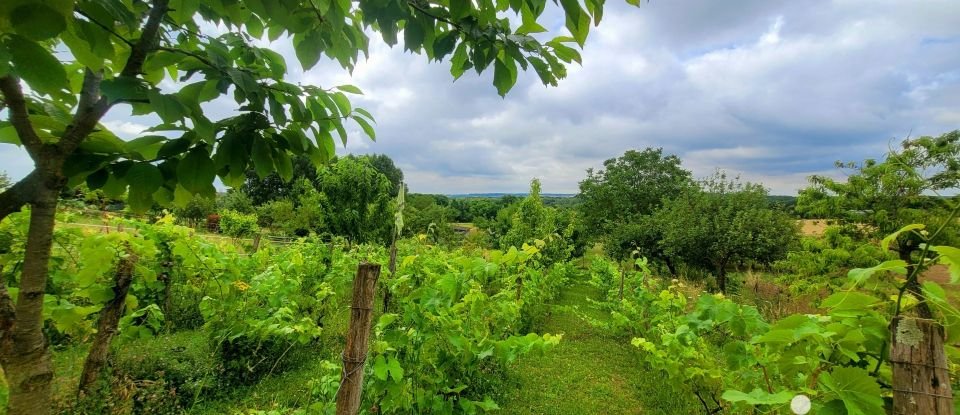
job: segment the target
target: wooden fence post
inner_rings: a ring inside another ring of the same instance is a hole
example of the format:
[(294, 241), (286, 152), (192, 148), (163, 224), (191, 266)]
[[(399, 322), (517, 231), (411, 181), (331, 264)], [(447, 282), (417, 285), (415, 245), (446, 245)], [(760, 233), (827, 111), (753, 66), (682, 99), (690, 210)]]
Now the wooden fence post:
[(252, 252), (255, 253), (259, 250), (259, 248), (261, 241), (262, 233), (258, 233), (254, 235), (252, 245)]
[(360, 263), (354, 280), (351, 310), (351, 315), (345, 349), (343, 356), (343, 368), (340, 387), (336, 396), (336, 415), (354, 415), (358, 413), (361, 401), (361, 396), (363, 384), (365, 359), (368, 351), (368, 346), (376, 284), (380, 273), (380, 264)]
[(893, 415), (923, 414), (934, 415), (954, 414), (951, 386), (944, 345), (944, 328), (934, 320), (899, 316), (891, 321), (891, 333), (890, 360), (892, 367)]

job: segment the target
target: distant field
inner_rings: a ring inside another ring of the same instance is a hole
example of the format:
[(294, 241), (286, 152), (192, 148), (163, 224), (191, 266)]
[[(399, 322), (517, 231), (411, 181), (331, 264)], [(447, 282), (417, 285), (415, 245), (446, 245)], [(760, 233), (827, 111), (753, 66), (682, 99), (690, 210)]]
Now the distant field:
[(828, 220), (824, 219), (802, 219), (797, 221), (801, 226), (801, 231), (802, 235), (807, 236), (820, 236), (824, 234), (824, 232), (828, 225)]

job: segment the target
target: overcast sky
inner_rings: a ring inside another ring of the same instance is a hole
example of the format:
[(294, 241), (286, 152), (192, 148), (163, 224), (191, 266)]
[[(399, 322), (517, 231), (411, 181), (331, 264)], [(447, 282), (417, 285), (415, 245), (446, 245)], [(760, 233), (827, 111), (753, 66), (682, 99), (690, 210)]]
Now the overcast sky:
[[(573, 66), (559, 87), (544, 87), (534, 73), (522, 74), (513, 90), (504, 100), (491, 84), (493, 70), (480, 76), (471, 71), (453, 83), (447, 63), (427, 63), (425, 58), (373, 41), (369, 59), (360, 63), (351, 77), (328, 61), (303, 74), (288, 44), (273, 45), (287, 57), (293, 81), (324, 86), (352, 83), (367, 93), (354, 102), (377, 117), (378, 142), (367, 141), (355, 127), (345, 153), (386, 153), (402, 168), (412, 191), (425, 193), (524, 192), (531, 178), (540, 177), (545, 192), (575, 193), (586, 169), (633, 148), (660, 147), (682, 158), (684, 167), (703, 177), (718, 167), (766, 185), (775, 194), (795, 194), (810, 174), (835, 174), (834, 161), (880, 157), (889, 146), (910, 135), (936, 135), (960, 127), (960, 1), (779, 1), (653, 0), (635, 8), (611, 0), (600, 26), (592, 31), (583, 54), (583, 66)], [(106, 124), (122, 137), (135, 137), (152, 119), (132, 117), (121, 107), (108, 114)], [(0, 143), (0, 167), (18, 179), (33, 166), (23, 151)], [(225, 101), (214, 109), (221, 116), (229, 115), (235, 105)], [(562, 20), (548, 17), (546, 27), (560, 28)]]

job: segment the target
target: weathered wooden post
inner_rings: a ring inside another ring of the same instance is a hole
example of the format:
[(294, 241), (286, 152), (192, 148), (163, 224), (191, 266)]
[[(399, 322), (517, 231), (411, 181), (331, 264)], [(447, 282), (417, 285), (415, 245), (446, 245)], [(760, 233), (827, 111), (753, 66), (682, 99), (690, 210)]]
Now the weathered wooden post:
[(945, 415), (954, 413), (952, 393), (944, 345), (944, 328), (934, 320), (902, 316), (897, 316), (891, 323), (892, 339), (890, 349), (890, 360), (892, 367), (893, 415), (910, 415), (914, 414)]
[(343, 368), (340, 387), (336, 397), (336, 415), (354, 415), (358, 413), (360, 405), (364, 374), (365, 359), (368, 351), (368, 346), (376, 284), (380, 273), (380, 264), (360, 263), (354, 280), (350, 322), (343, 357)]
[(262, 233), (258, 233), (253, 236), (252, 248), (252, 252), (254, 253), (258, 252), (261, 241)]

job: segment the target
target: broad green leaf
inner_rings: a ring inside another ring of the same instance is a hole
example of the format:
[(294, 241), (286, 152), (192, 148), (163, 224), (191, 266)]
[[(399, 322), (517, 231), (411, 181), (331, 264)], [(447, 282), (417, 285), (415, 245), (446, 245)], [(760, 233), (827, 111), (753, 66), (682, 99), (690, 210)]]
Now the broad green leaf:
[(769, 393), (759, 388), (755, 388), (750, 393), (746, 393), (735, 390), (725, 390), (721, 397), (724, 400), (731, 402), (743, 402), (749, 405), (777, 405), (786, 403), (790, 401), (795, 394), (789, 391), (781, 391), (774, 394)]
[(192, 22), (194, 14), (199, 10), (200, 4), (200, 0), (171, 0), (169, 6), (171, 10), (167, 13), (174, 21), (176, 23), (181, 25)]
[(79, 148), (90, 153), (109, 154), (115, 154), (124, 153), (126, 150), (126, 142), (111, 134), (92, 134), (80, 143)]
[(0, 143), (4, 143), (18, 145), (22, 145), (18, 134), (13, 126), (8, 123), (4, 123), (7, 125), (0, 124)]
[(144, 160), (152, 160), (156, 158), (157, 154), (161, 148), (166, 142), (167, 138), (163, 136), (149, 135), (134, 139), (125, 143), (127, 152), (139, 154)]
[(351, 113), (351, 104), (349, 98), (343, 93), (338, 92), (331, 94), (331, 96), (342, 116), (346, 116)]
[(878, 304), (880, 300), (872, 296), (854, 291), (840, 291), (831, 295), (821, 303), (821, 307), (836, 310), (862, 310), (870, 308)]
[(66, 16), (54, 7), (50, 5), (39, 2), (32, 2), (16, 6), (10, 13), (9, 19), (14, 30), (19, 34), (36, 41), (42, 41), (55, 37), (66, 29), (67, 25)]
[(884, 413), (883, 401), (880, 386), (866, 369), (854, 367), (836, 367), (831, 372), (820, 374), (819, 384), (829, 396), (834, 396), (837, 400), (842, 401), (849, 415), (871, 415)]
[(498, 91), (498, 95), (505, 96), (516, 82), (517, 76), (517, 69), (514, 60), (506, 56), (505, 60), (499, 59), (495, 60), (494, 75), (494, 84)]
[(875, 273), (888, 271), (906, 275), (906, 268), (908, 264), (902, 260), (889, 260), (873, 267), (867, 268), (857, 268), (851, 269), (848, 273), (848, 278), (856, 284), (862, 284), (871, 278)]
[(467, 42), (461, 42), (455, 50), (451, 60), (451, 67), (450, 71), (455, 80), (460, 78), (465, 71), (469, 68), (467, 48)]
[(908, 224), (903, 227), (897, 231), (885, 237), (881, 242), (881, 249), (885, 252), (889, 250), (890, 244), (896, 240), (899, 236), (901, 234), (905, 232), (911, 232), (909, 231), (924, 229), (926, 225), (920, 224)]
[(391, 357), (387, 363), (387, 369), (391, 378), (396, 382), (399, 383), (402, 379), (404, 375), (404, 371), (400, 364), (399, 360)]
[(143, 212), (149, 209), (153, 204), (153, 193), (163, 184), (163, 178), (159, 169), (155, 166), (146, 162), (141, 162), (133, 165), (126, 173), (125, 178), (130, 185), (128, 199), (128, 203), (135, 212)]
[(309, 32), (297, 42), (295, 38), (295, 53), (304, 70), (308, 70), (314, 66), (319, 60), (323, 50), (324, 42), (319, 31), (314, 30)]
[(118, 78), (108, 79), (101, 82), (101, 91), (110, 101), (115, 101), (124, 99), (129, 100), (142, 100), (147, 99), (147, 94), (149, 89), (147, 84), (141, 79), (130, 77), (116, 77)]
[(205, 192), (211, 186), (216, 174), (215, 167), (213, 162), (208, 155), (206, 151), (201, 148), (196, 148), (188, 153), (177, 165), (177, 178), (180, 184), (187, 190), (195, 194)]
[(7, 36), (5, 44), (11, 56), (14, 72), (28, 84), (35, 91), (46, 94), (57, 94), (68, 87), (67, 75), (63, 64), (57, 59), (43, 46), (22, 36), (11, 34)]
[(275, 152), (273, 155), (274, 162), (277, 174), (285, 181), (290, 181), (293, 176), (293, 167), (291, 159), (286, 151), (281, 150)]
[(960, 281), (960, 248), (948, 246), (932, 246), (930, 249), (940, 255), (939, 260), (940, 263), (947, 266), (949, 270), (951, 284)]
[(274, 162), (271, 149), (262, 137), (258, 137), (253, 140), (252, 154), (251, 155), (253, 160), (256, 173), (262, 178), (267, 176), (275, 170)]
[(188, 110), (179, 100), (175, 95), (162, 94), (158, 89), (148, 91), (147, 96), (150, 102), (151, 107), (164, 122), (170, 124), (180, 121), (189, 114)]
[(387, 380), (388, 376), (388, 367), (385, 359), (383, 355), (379, 355), (374, 359), (373, 366), (374, 376), (378, 379), (382, 381)]

